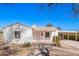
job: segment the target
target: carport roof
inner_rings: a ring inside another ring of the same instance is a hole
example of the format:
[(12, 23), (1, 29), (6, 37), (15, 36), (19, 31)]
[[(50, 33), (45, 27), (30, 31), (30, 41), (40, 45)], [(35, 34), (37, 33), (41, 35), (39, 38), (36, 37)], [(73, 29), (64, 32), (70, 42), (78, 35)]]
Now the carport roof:
[(64, 33), (78, 33), (78, 31), (59, 31), (57, 32)]

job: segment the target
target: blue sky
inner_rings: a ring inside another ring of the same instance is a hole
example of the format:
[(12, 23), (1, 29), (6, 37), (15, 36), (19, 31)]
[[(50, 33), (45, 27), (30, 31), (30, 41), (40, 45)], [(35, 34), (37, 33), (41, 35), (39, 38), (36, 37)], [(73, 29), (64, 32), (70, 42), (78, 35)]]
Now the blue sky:
[(30, 26), (35, 25), (40, 26), (44, 26), (49, 23), (50, 23), (55, 27), (59, 27), (63, 30), (74, 30), (79, 29), (79, 25), (78, 27), (79, 22), (79, 18), (73, 17), (72, 14), (72, 9), (71, 11), (72, 5), (71, 4), (67, 4), (63, 5), (63, 4), (58, 5), (55, 7), (52, 6), (48, 7), (47, 8), (47, 4), (41, 4), (43, 5), (39, 4), (30, 3), (26, 4), (28, 3), (24, 4), (20, 3), (18, 4), (14, 4), (10, 5), (0, 4), (0, 27), (4, 27), (10, 24), (12, 24), (18, 22), (19, 22), (26, 25)]

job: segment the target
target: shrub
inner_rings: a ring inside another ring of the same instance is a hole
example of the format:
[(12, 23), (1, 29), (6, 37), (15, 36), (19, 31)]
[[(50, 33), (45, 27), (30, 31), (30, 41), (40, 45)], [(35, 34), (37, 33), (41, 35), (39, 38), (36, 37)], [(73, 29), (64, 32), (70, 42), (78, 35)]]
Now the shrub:
[(53, 39), (54, 45), (60, 47), (60, 38), (61, 40), (60, 36), (54, 36)]
[(29, 41), (28, 43), (24, 43), (23, 46), (24, 47), (31, 47), (31, 43)]

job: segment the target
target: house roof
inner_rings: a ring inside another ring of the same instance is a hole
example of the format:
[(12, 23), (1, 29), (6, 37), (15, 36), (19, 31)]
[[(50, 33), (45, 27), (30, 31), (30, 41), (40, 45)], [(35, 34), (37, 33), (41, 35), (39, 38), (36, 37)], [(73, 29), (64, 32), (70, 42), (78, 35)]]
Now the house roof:
[(5, 29), (7, 27), (12, 26), (17, 24), (22, 25), (31, 29), (35, 31), (57, 31), (61, 33), (78, 33), (78, 31), (67, 31), (59, 30), (58, 28), (54, 27), (31, 27), (24, 25), (20, 23), (16, 23), (12, 24), (2, 28), (1, 30), (0, 28), (0, 32), (2, 32), (4, 28)]
[(54, 27), (33, 27), (31, 28), (35, 31), (58, 31), (60, 30)]
[(6, 27), (12, 26), (17, 24), (22, 25), (29, 28), (34, 30), (37, 31), (55, 31), (60, 30), (54, 27), (30, 27), (26, 25), (24, 25), (20, 23), (16, 22), (18, 23), (11, 24), (7, 26), (2, 28), (3, 29), (8, 28)]
[(32, 28), (26, 25), (23, 25), (23, 24), (16, 22), (18, 23), (11, 24), (7, 26), (2, 28), (3, 29), (8, 28), (6, 27), (12, 26), (17, 24), (22, 25), (31, 29)]

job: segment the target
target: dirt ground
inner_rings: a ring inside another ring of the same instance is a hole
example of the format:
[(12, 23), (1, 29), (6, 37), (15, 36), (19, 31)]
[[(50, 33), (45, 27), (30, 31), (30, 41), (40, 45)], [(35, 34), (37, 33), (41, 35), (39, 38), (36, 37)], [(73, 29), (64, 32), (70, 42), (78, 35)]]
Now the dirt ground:
[[(32, 44), (32, 46), (30, 47), (23, 47), (22, 45), (10, 44), (5, 43), (1, 42), (0, 43), (0, 56), (33, 56), (31, 54), (35, 51), (33, 49), (37, 48), (37, 45), (36, 44)], [(49, 52), (49, 55), (52, 56), (79, 56), (79, 48), (74, 47), (75, 45), (73, 47), (72, 45), (68, 43), (68, 45), (67, 42), (68, 41), (61, 41), (61, 47), (59, 47), (53, 46), (49, 44), (44, 44), (44, 46), (48, 48)], [(66, 42), (65, 44), (64, 42), (65, 42)], [(76, 42), (74, 43), (76, 44)], [(69, 40), (69, 42), (70, 42), (70, 41)], [(77, 41), (77, 43), (78, 43), (78, 42)], [(78, 45), (78, 47), (79, 47), (79, 46)]]

